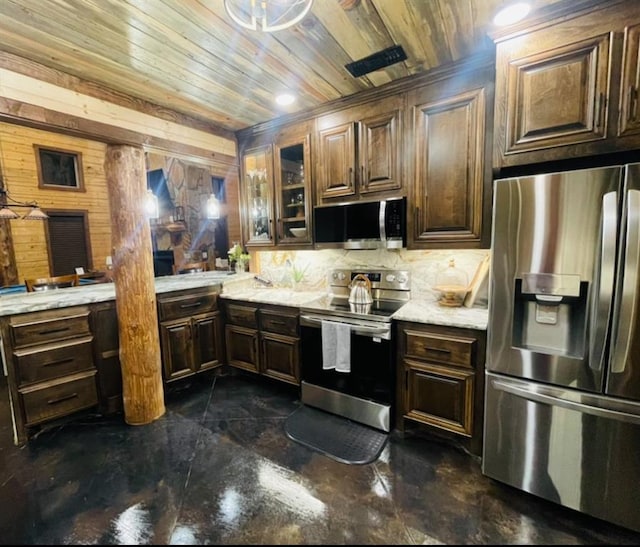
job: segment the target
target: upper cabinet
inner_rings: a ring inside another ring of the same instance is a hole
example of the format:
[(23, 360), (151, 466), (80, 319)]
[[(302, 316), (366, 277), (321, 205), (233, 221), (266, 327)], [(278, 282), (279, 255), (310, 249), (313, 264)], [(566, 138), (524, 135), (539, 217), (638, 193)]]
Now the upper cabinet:
[(310, 244), (312, 240), (311, 223), (312, 197), (310, 182), (310, 133), (295, 128), (291, 130), (285, 130), (277, 135), (274, 145), (276, 212), (277, 216), (276, 235), (279, 244)]
[(494, 70), (491, 63), (451, 75), (410, 91), (408, 95), (408, 113), (411, 130), (408, 136), (409, 180), (408, 239), (408, 248), (476, 248), (490, 246), (491, 170), (491, 138)]
[(312, 241), (311, 218), (312, 200), (310, 166), (311, 133), (308, 122), (280, 128), (276, 133), (265, 135), (244, 143), (241, 154), (242, 178), (241, 192), (242, 200), (242, 213), (245, 228), (245, 243), (249, 247), (283, 245), (310, 246)]
[(575, 17), (559, 13), (550, 20), (526, 32), (514, 34), (504, 39), (496, 38), (496, 101), (494, 162), (497, 168), (637, 149), (640, 145), (640, 124), (637, 113), (639, 25), (627, 26), (629, 22), (640, 20), (640, 2), (621, 2), (593, 11), (584, 11)]
[(316, 186), (318, 203), (364, 199), (373, 199), (383, 193), (400, 195), (402, 187), (401, 170), (403, 105), (404, 94), (398, 95), (318, 117), (317, 123)]

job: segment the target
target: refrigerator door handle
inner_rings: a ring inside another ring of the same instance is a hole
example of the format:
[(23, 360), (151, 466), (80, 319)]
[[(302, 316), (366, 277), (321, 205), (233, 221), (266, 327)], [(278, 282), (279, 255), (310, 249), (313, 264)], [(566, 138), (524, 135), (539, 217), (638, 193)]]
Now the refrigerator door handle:
[(614, 350), (611, 357), (611, 373), (621, 373), (625, 371), (636, 322), (637, 308), (636, 288), (638, 283), (638, 268), (640, 264), (640, 190), (628, 190), (626, 204), (626, 223), (625, 256), (621, 271), (623, 275), (622, 288), (619, 303), (619, 311), (612, 326), (612, 336)]
[(594, 370), (602, 370), (605, 362), (605, 345), (607, 329), (612, 306), (615, 269), (615, 261), (618, 217), (617, 212), (617, 192), (607, 192), (602, 199), (602, 215), (601, 250), (599, 276), (591, 319), (592, 329), (592, 335), (590, 339), (589, 356), (589, 367)]
[(538, 403), (561, 407), (579, 412), (596, 416), (640, 425), (640, 414), (607, 408), (598, 407), (583, 403), (566, 399), (561, 397), (562, 390), (539, 386), (520, 386), (508, 381), (499, 380), (494, 378), (491, 381), (493, 387), (497, 390)]

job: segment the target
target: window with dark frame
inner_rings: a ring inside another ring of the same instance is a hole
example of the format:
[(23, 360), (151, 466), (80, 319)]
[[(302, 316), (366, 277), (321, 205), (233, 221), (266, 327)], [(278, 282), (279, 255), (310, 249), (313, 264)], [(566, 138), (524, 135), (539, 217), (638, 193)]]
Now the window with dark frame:
[(39, 188), (53, 188), (65, 190), (84, 191), (84, 187), (82, 173), (82, 166), (81, 153), (72, 151), (53, 148), (49, 148), (38, 145), (34, 145), (38, 174)]

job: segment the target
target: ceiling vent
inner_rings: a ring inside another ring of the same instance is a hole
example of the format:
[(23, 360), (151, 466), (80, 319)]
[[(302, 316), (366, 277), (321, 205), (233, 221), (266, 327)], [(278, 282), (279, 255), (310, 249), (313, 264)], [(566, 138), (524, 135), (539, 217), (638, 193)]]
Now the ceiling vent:
[(375, 53), (367, 57), (347, 64), (345, 67), (354, 77), (359, 77), (369, 73), (402, 61), (406, 60), (407, 56), (402, 46), (397, 45)]

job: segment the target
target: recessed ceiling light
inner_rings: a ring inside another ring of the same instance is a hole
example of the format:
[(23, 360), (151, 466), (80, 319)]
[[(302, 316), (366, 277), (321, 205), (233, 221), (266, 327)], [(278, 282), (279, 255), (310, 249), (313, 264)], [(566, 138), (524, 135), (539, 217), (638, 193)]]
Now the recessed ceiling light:
[(292, 104), (296, 100), (294, 96), (295, 95), (293, 95), (289, 93), (283, 93), (276, 96), (276, 103), (281, 106), (287, 106)]
[(499, 11), (495, 16), (493, 20), (494, 24), (498, 26), (506, 26), (517, 22), (526, 17), (530, 10), (530, 5), (525, 2), (518, 2), (508, 6)]

